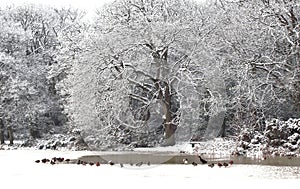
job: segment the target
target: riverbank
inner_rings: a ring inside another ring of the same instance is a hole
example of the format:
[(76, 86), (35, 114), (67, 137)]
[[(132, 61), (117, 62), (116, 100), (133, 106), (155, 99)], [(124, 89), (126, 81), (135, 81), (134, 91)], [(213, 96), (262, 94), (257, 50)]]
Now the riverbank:
[[(262, 144), (252, 145), (252, 148), (248, 148), (246, 149), (239, 147), (239, 142), (233, 139), (229, 138), (216, 138), (208, 141), (202, 141), (190, 143), (191, 142), (178, 142), (176, 145), (172, 146), (163, 147), (161, 146), (145, 148), (136, 148), (126, 149), (120, 148), (119, 150), (107, 151), (103, 151), (104, 153), (115, 152), (135, 152), (142, 153), (140, 152), (153, 153), (177, 154), (188, 155), (203, 155), (208, 158), (220, 159), (224, 158), (235, 157), (240, 157), (240, 156), (253, 159), (259, 159), (263, 160), (268, 158), (281, 157), (285, 157), (289, 158), (294, 157), (300, 157), (300, 151), (294, 151), (293, 155), (290, 154), (290, 151), (284, 151), (284, 148), (279, 147), (283, 153), (272, 154), (263, 149), (264, 145)], [(52, 142), (43, 141), (37, 142), (35, 146), (31, 147), (24, 147), (24, 142), (20, 141), (16, 141), (14, 145), (7, 145), (9, 144), (0, 145), (0, 150), (39, 150), (43, 151), (47, 150), (66, 151), (90, 151), (94, 153), (98, 153), (100, 151), (94, 151), (87, 148), (76, 148), (74, 140), (71, 141), (71, 145), (64, 141), (60, 141), (57, 137)], [(63, 146), (58, 146), (58, 144), (66, 144)], [(40, 147), (43, 146), (43, 148)]]

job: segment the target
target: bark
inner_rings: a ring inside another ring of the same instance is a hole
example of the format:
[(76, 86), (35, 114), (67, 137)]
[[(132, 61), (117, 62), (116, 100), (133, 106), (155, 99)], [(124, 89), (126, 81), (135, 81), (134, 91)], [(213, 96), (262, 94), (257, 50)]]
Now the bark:
[(203, 137), (204, 140), (210, 140), (220, 136), (224, 135), (225, 129), (224, 121), (226, 113), (226, 105), (224, 99), (227, 99), (226, 88), (226, 86), (224, 82), (224, 78), (222, 76), (221, 70), (217, 69), (215, 69), (212, 73), (211, 77), (206, 78), (211, 82), (207, 83), (207, 85), (209, 90), (211, 94), (218, 94), (216, 98), (217, 103), (214, 106), (215, 111), (209, 118), (207, 127)]
[(171, 108), (171, 97), (170, 93), (169, 84), (165, 84), (165, 90), (164, 95), (165, 93), (165, 98), (163, 102), (164, 112), (165, 119), (164, 123), (165, 135), (165, 144), (163, 145), (170, 146), (175, 145), (175, 137), (174, 135), (176, 130), (176, 126), (173, 124)]
[(163, 108), (164, 126), (164, 130), (165, 140), (163, 145), (166, 146), (170, 146), (175, 145), (175, 139), (174, 135), (177, 127), (176, 126), (173, 122), (172, 118), (171, 105), (171, 96), (170, 87), (168, 83), (164, 82), (163, 87), (164, 85), (164, 93), (162, 90), (162, 86), (159, 85), (159, 83), (158, 81), (155, 85), (157, 90), (158, 90), (158, 98)]
[(4, 139), (4, 124), (2, 119), (0, 119), (0, 144), (4, 144), (5, 140)]
[(165, 77), (167, 76), (168, 68), (167, 64), (168, 64), (167, 60), (168, 56), (168, 48), (166, 47), (161, 50), (157, 51), (152, 54), (154, 61), (156, 65), (156, 70), (155, 87), (158, 93), (157, 97), (160, 101), (163, 108), (164, 126), (164, 132), (165, 140), (163, 144), (165, 146), (170, 146), (175, 145), (175, 137), (174, 135), (176, 130), (176, 126), (172, 123), (171, 100), (170, 84), (167, 82)]
[(10, 145), (13, 145), (13, 141), (14, 139), (13, 134), (13, 130), (11, 126), (10, 126), (6, 129), (8, 130), (8, 134)]

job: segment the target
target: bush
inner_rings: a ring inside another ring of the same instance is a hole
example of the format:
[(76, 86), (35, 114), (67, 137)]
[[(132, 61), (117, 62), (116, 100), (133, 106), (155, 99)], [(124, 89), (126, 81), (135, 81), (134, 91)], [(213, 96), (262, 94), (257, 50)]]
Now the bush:
[(300, 156), (300, 119), (290, 119), (286, 121), (282, 121), (277, 119), (272, 119), (271, 121), (267, 121), (265, 127), (262, 131), (246, 128), (242, 130), (238, 138), (238, 145), (237, 149), (235, 153), (238, 154), (244, 154), (247, 152), (246, 154), (253, 153), (252, 156), (259, 152), (264, 156), (274, 155), (275, 156)]

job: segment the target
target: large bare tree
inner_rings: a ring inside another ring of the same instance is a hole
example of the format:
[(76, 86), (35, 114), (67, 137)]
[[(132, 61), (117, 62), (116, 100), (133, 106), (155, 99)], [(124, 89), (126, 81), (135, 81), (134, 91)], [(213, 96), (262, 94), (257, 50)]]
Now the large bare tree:
[[(212, 62), (204, 52), (203, 45), (209, 35), (214, 29), (209, 22), (209, 17), (205, 12), (203, 6), (188, 0), (170, 0), (166, 1), (146, 0), (120, 0), (112, 3), (103, 8), (98, 10), (96, 22), (85, 43), (86, 50), (76, 67), (74, 77), (81, 74), (83, 81), (77, 88), (78, 92), (74, 93), (74, 99), (87, 99), (79, 106), (83, 108), (89, 103), (89, 111), (94, 112), (86, 119), (96, 118), (85, 123), (85, 119), (78, 119), (81, 125), (96, 128), (105, 133), (105, 129), (112, 130), (105, 137), (114, 136), (121, 140), (125, 134), (139, 131), (147, 135), (164, 132), (164, 140), (161, 145), (175, 145), (175, 130), (184, 124), (183, 113), (187, 117), (192, 115), (190, 108), (194, 106), (200, 108), (199, 98), (201, 85), (204, 81), (205, 72)], [(82, 88), (90, 94), (85, 96)], [(197, 113), (197, 108), (192, 111)], [(87, 109), (81, 116), (86, 113)]]

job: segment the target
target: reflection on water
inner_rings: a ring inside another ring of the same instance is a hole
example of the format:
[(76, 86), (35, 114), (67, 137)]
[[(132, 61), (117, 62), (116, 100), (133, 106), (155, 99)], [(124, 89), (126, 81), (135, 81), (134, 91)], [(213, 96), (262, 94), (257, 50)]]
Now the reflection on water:
[[(182, 164), (182, 160), (186, 158), (189, 162), (193, 162), (200, 163), (199, 159), (197, 155), (186, 154), (174, 153), (157, 153), (149, 152), (145, 153), (139, 152), (117, 152), (111, 153), (103, 152), (99, 152), (98, 154), (83, 156), (79, 159), (89, 161), (98, 161), (104, 163), (111, 160), (117, 163), (131, 163), (146, 162), (150, 162), (153, 164)], [(224, 156), (226, 157), (218, 156), (210, 156), (205, 154), (201, 156), (209, 161), (214, 163), (227, 161), (232, 160), (234, 161), (234, 164), (259, 165), (282, 166), (300, 166), (300, 158), (292, 157), (294, 158), (280, 157), (270, 157), (264, 160), (240, 156)]]
[[(159, 168), (163, 165), (164, 169), (173, 170), (168, 172), (174, 173), (179, 171), (188, 176), (200, 176), (205, 179), (225, 178), (246, 179), (300, 179), (300, 158), (291, 158), (291, 159), (283, 157), (270, 158), (265, 160), (242, 157), (236, 157), (214, 158), (203, 155), (203, 156), (209, 163), (228, 162), (229, 160), (233, 160), (234, 164), (226, 168), (222, 167), (220, 168), (216, 165), (212, 168), (201, 164), (198, 157), (195, 155), (182, 154), (150, 153), (128, 153), (124, 152), (116, 153), (104, 153), (102, 152), (97, 155), (83, 156), (78, 159), (86, 161), (99, 161), (102, 163), (107, 163), (107, 161), (111, 160), (117, 164), (121, 163), (125, 166), (121, 169), (140, 170), (146, 170)], [(183, 165), (182, 159), (188, 158), (190, 165)], [(195, 167), (190, 164), (194, 161), (199, 165)], [(139, 162), (143, 162), (143, 166), (135, 166)], [(151, 162), (151, 166), (147, 166), (147, 162)]]
[(294, 158), (282, 157), (269, 157), (265, 159), (253, 158), (239, 156), (237, 157), (229, 157), (232, 159), (237, 163), (240, 164), (246, 164), (259, 165), (263, 165), (280, 166), (300, 166), (300, 158), (292, 157)]

